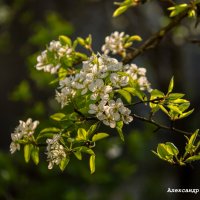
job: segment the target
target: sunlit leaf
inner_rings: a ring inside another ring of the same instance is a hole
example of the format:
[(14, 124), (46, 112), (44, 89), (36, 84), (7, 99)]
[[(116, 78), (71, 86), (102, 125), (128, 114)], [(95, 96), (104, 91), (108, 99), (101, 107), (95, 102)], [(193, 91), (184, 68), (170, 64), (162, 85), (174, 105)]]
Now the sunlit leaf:
[(77, 134), (77, 138), (75, 138), (79, 141), (84, 140), (82, 141), (89, 139), (87, 137), (88, 135), (85, 129), (81, 128), (79, 128)]
[(60, 163), (59, 166), (60, 167), (61, 171), (65, 171), (64, 170), (68, 164), (70, 160), (69, 156), (64, 158), (63, 158)]
[(130, 105), (131, 101), (131, 97), (130, 93), (123, 89), (117, 90), (117, 91)]
[(190, 162), (198, 160), (200, 160), (200, 154), (198, 155), (192, 156), (186, 159), (185, 162)]
[(32, 144), (26, 144), (24, 147), (24, 158), (26, 163), (28, 163), (30, 159), (32, 148)]
[(95, 155), (92, 155), (91, 154), (89, 163), (90, 167), (90, 171), (92, 175), (95, 171)]
[(168, 94), (172, 92), (174, 85), (174, 77), (172, 77), (169, 84), (168, 89)]
[(121, 6), (115, 10), (113, 14), (113, 17), (116, 17), (120, 15), (125, 12), (128, 8), (128, 6)]
[(123, 121), (121, 121), (117, 122), (117, 124), (116, 129), (119, 135), (121, 140), (124, 141), (124, 135), (122, 131), (123, 123)]
[(95, 134), (92, 138), (92, 142), (93, 140), (95, 143), (95, 141), (103, 139), (109, 136), (109, 134), (105, 133), (99, 133)]
[(36, 165), (39, 163), (39, 147), (33, 146), (31, 154), (32, 159)]
[(52, 115), (51, 114), (50, 118), (56, 121), (61, 121), (66, 115), (63, 113), (56, 113)]

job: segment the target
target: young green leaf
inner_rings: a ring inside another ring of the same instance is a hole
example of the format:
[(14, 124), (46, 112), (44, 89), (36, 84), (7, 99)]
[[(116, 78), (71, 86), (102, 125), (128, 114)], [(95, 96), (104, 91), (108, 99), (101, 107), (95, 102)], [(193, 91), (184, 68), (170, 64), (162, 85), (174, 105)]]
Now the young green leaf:
[(128, 6), (119, 6), (121, 7), (117, 8), (113, 14), (113, 17), (116, 17), (120, 15), (125, 12), (128, 8)]
[(132, 35), (134, 36), (130, 36), (128, 39), (128, 42), (132, 41), (130, 42), (135, 41), (142, 41), (142, 38), (138, 35)]
[(60, 129), (56, 127), (50, 127), (46, 128), (40, 131), (40, 133), (56, 133), (60, 132)]
[(76, 157), (78, 160), (82, 160), (82, 154), (80, 150), (81, 149), (77, 150), (76, 150), (73, 152)]
[(170, 142), (166, 142), (167, 150), (169, 153), (175, 156), (177, 156), (179, 154), (179, 150), (178, 149), (174, 144)]
[(124, 142), (125, 140), (124, 141), (124, 136), (122, 130), (123, 125), (123, 121), (121, 121), (117, 122), (117, 124), (116, 129), (119, 135), (121, 140)]
[(95, 142), (98, 140), (100, 140), (105, 138), (109, 136), (109, 134), (105, 133), (99, 133), (95, 134), (92, 138), (92, 141)]
[(85, 146), (81, 146), (83, 147), (80, 147), (80, 151), (84, 153), (86, 153), (91, 155), (95, 155), (93, 150)]
[(188, 141), (188, 143), (187, 143), (185, 148), (186, 152), (186, 154), (191, 153), (192, 153), (194, 145), (195, 142), (198, 135), (199, 129), (197, 129), (191, 136)]
[(200, 160), (200, 154), (198, 155), (192, 156), (186, 159), (185, 162), (190, 162), (198, 160)]
[(95, 131), (96, 130), (99, 123), (98, 121), (97, 123), (96, 123), (91, 126), (90, 127), (87, 132), (88, 136), (88, 137), (92, 135)]
[(24, 147), (24, 158), (26, 163), (28, 163), (30, 159), (32, 148), (32, 144), (26, 144)]
[(64, 158), (63, 158), (60, 163), (59, 166), (60, 167), (61, 171), (65, 171), (64, 170), (68, 164), (70, 160), (69, 156)]
[(33, 146), (32, 150), (31, 155), (33, 162), (37, 165), (39, 162), (39, 147)]
[(56, 113), (52, 115), (51, 114), (50, 118), (56, 121), (61, 121), (66, 115), (63, 113)]
[(61, 43), (61, 44), (66, 45), (66, 44), (70, 46), (71, 48), (72, 43), (71, 39), (69, 37), (62, 35), (60, 37), (59, 35), (59, 39)]
[(123, 89), (117, 90), (117, 91), (130, 105), (131, 101), (131, 97), (130, 93)]
[(88, 139), (88, 135), (85, 129), (81, 128), (79, 128), (77, 133), (77, 137), (76, 140), (80, 141), (84, 141)]
[(90, 171), (92, 175), (95, 171), (95, 155), (91, 155), (90, 158), (89, 163), (90, 167)]
[(169, 84), (168, 89), (168, 94), (172, 92), (174, 85), (174, 77), (172, 77)]
[(186, 117), (193, 113), (194, 109), (191, 110), (182, 114), (177, 118), (180, 119), (181, 119)]

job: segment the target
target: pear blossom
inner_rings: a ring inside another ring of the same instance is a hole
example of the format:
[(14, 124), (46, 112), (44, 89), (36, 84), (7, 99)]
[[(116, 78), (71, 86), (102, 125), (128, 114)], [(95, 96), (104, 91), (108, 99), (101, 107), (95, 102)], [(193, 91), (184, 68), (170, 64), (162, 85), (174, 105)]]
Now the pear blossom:
[(11, 137), (12, 141), (10, 145), (10, 152), (13, 154), (16, 150), (20, 150), (20, 146), (19, 141), (23, 139), (30, 139), (33, 134), (34, 134), (35, 130), (37, 127), (39, 123), (39, 121), (32, 121), (32, 119), (30, 118), (28, 118), (27, 121), (19, 121), (19, 124), (15, 129), (14, 133), (11, 133)]
[(57, 135), (54, 135), (52, 139), (48, 139), (46, 140), (47, 146), (47, 161), (49, 162), (48, 169), (52, 169), (54, 165), (54, 164), (59, 165), (62, 160), (62, 159), (66, 157), (66, 154), (64, 146), (59, 143), (60, 138), (61, 138), (60, 134), (55, 134)]
[(88, 113), (89, 112), (91, 114), (95, 114), (97, 118), (101, 121), (106, 125), (110, 126), (111, 128), (115, 128), (116, 126), (116, 122), (121, 121), (122, 121), (127, 124), (131, 122), (133, 120), (132, 116), (130, 116), (131, 111), (123, 105), (123, 103), (121, 99), (119, 97), (116, 101), (112, 100), (106, 101), (102, 101), (98, 104), (90, 104)]
[(130, 81), (134, 82), (137, 87), (141, 90), (151, 91), (150, 84), (146, 77), (146, 68), (140, 68), (134, 64), (130, 64), (124, 65), (120, 62), (114, 58), (112, 58), (104, 54), (104, 55), (97, 54), (96, 56), (91, 56), (87, 61), (83, 61), (83, 65), (79, 72), (76, 75), (68, 77), (60, 81), (60, 85), (59, 90), (61, 91), (56, 91), (56, 99), (61, 105), (62, 108), (74, 99), (78, 95), (89, 95), (90, 100), (94, 101), (94, 103), (91, 103), (88, 108), (88, 113), (94, 115), (101, 121), (106, 125), (110, 126), (111, 128), (115, 128), (118, 121), (122, 121), (127, 124), (131, 122), (134, 119), (131, 115), (131, 110), (125, 107), (121, 99), (119, 97), (115, 102), (114, 98), (114, 94), (116, 88), (130, 87)]
[(36, 70), (43, 70), (44, 72), (48, 72), (52, 74), (55, 74), (61, 66), (60, 59), (64, 57), (70, 57), (73, 51), (72, 48), (67, 45), (63, 46), (60, 41), (51, 41), (49, 45), (46, 50), (44, 50), (37, 58)]
[(124, 50), (124, 37), (125, 37), (129, 36), (124, 34), (126, 33), (122, 32), (120, 33), (116, 31), (115, 32), (105, 38), (105, 44), (101, 47), (103, 48), (101, 48), (104, 53), (104, 54), (108, 54), (110, 51), (112, 54), (116, 54), (124, 52), (125, 48)]
[(116, 73), (112, 73), (110, 76), (110, 80), (112, 83), (114, 87), (118, 88), (123, 87), (127, 85), (128, 85), (129, 79), (129, 77), (127, 76), (120, 76), (120, 75)]

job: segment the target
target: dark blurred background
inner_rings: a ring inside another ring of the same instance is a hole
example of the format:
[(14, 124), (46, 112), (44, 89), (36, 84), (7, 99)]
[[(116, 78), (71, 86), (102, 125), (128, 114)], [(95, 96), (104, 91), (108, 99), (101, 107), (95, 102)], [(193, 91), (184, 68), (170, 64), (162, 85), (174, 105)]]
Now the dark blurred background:
[[(36, 57), (51, 40), (57, 40), (59, 35), (67, 35), (73, 38), (80, 36), (85, 37), (91, 33), (93, 37), (93, 44), (95, 51), (99, 51), (104, 41), (105, 36), (116, 30), (125, 32), (131, 35), (138, 34), (145, 40), (162, 26), (166, 25), (170, 19), (162, 16), (166, 13), (167, 2), (152, 1), (137, 8), (131, 9), (120, 17), (113, 19), (112, 14), (115, 8), (112, 0), (64, 0), (60, 1), (52, 0), (45, 0), (41, 1), (35, 0), (0, 0), (0, 65), (1, 69), (0, 78), (0, 119), (1, 124), (0, 155), (0, 200), (42, 200), (46, 199), (75, 200), (148, 200), (161, 199), (165, 200), (200, 199), (200, 195), (167, 193), (168, 188), (200, 188), (199, 162), (187, 167), (172, 166), (158, 159), (152, 154), (151, 150), (156, 148), (156, 143), (169, 141), (174, 142), (183, 152), (185, 141), (183, 135), (171, 134), (165, 131), (153, 132), (155, 127), (142, 123), (136, 120), (124, 130), (126, 139), (124, 144), (116, 137), (111, 137), (105, 141), (99, 142), (97, 146), (97, 167), (95, 175), (90, 175), (88, 167), (88, 161), (84, 162), (73, 160), (64, 172), (60, 172), (57, 168), (48, 171), (45, 156), (41, 156), (41, 163), (36, 167), (33, 163), (25, 164), (22, 153), (17, 153), (13, 156), (9, 154), (10, 134), (17, 125), (19, 118), (23, 120), (29, 117), (43, 121), (47, 120), (49, 115), (58, 108), (54, 100), (54, 87), (47, 84), (52, 77), (48, 74), (34, 70)], [(148, 68), (148, 77), (154, 88), (166, 91), (170, 79), (174, 74), (175, 80), (175, 91), (185, 93), (195, 111), (190, 117), (175, 125), (180, 128), (192, 131), (199, 127), (200, 111), (199, 101), (200, 95), (199, 87), (200, 73), (199, 59), (200, 55), (200, 47), (196, 44), (191, 43), (191, 40), (200, 39), (200, 25), (195, 28), (195, 21), (191, 19), (186, 19), (167, 36), (158, 47), (147, 52), (134, 60), (135, 64)], [(138, 113), (145, 112), (143, 107), (138, 109)], [(160, 121), (165, 122), (165, 117), (159, 116)]]

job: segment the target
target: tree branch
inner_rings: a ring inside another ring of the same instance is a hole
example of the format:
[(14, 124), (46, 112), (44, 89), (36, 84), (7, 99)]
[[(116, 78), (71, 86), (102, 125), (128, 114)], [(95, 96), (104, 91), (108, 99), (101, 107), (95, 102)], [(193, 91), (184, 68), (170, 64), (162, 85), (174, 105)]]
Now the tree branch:
[(140, 47), (135, 50), (130, 51), (123, 60), (123, 63), (127, 64), (128, 63), (129, 63), (135, 58), (143, 53), (147, 50), (151, 48), (153, 48), (159, 44), (161, 40), (165, 37), (165, 35), (184, 19), (187, 15), (189, 10), (190, 10), (190, 7), (189, 7), (186, 9), (178, 15), (172, 19), (170, 23), (166, 26), (162, 28), (157, 32), (155, 33), (146, 40)]
[(173, 131), (177, 133), (180, 133), (190, 136), (192, 135), (192, 132), (187, 132), (173, 127), (169, 127), (165, 125), (160, 124), (151, 119), (146, 119), (148, 118), (142, 117), (140, 116), (135, 114), (131, 114), (131, 116), (135, 117), (134, 118), (139, 120), (142, 121), (155, 125), (157, 128), (156, 130), (162, 129), (167, 130)]

